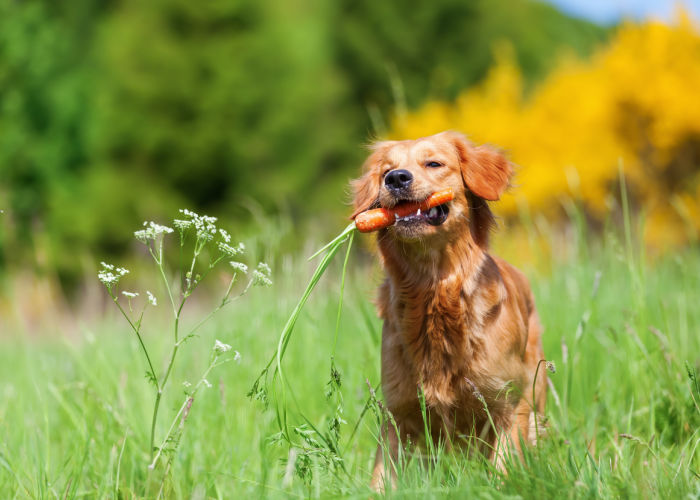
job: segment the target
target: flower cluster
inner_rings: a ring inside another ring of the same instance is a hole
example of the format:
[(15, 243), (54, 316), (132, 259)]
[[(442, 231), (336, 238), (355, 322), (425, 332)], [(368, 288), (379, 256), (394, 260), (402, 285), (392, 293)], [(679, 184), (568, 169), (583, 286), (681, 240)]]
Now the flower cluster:
[(127, 269), (120, 267), (114, 268), (116, 266), (108, 264), (104, 262), (101, 262), (101, 269), (98, 273), (98, 278), (107, 288), (111, 289), (118, 284), (119, 280), (125, 275), (129, 273)]
[[(195, 228), (197, 240), (201, 239), (207, 241), (211, 241), (217, 233), (216, 222), (218, 218), (205, 215), (200, 215), (187, 209), (180, 209), (180, 212), (189, 219), (178, 219), (174, 220), (174, 225), (179, 231), (183, 232), (191, 227)], [(221, 232), (222, 238), (226, 239), (227, 233), (225, 231)]]
[(172, 228), (166, 226), (160, 225), (152, 221), (147, 221), (143, 223), (144, 229), (133, 232), (136, 239), (146, 244), (150, 241), (154, 241), (159, 235), (168, 234), (173, 232)]
[(214, 346), (214, 351), (218, 354), (223, 354), (228, 351), (231, 350), (231, 346), (222, 342), (217, 339)]
[(224, 241), (220, 241), (217, 246), (222, 253), (230, 257), (233, 257), (245, 251), (245, 247), (243, 243), (239, 243), (236, 247), (233, 247)]
[(240, 273), (246, 274), (248, 270), (248, 266), (240, 262), (234, 261), (230, 261), (229, 263), (236, 272), (242, 272)]
[(257, 267), (253, 272), (253, 286), (272, 286), (271, 275), (271, 269), (266, 263), (260, 262)]

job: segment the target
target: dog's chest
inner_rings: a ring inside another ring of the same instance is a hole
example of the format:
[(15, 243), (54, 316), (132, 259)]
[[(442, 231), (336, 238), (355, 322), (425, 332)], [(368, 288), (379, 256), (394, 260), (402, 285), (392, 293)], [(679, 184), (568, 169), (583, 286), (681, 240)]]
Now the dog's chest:
[[(414, 395), (416, 383), (420, 384), (428, 404), (453, 406), (457, 401), (465, 397), (464, 387), (467, 379), (478, 378), (478, 369), (484, 348), (483, 324), (475, 308), (475, 298), (465, 294), (461, 283), (447, 281), (422, 290), (412, 289), (395, 290), (393, 305), (389, 320), (394, 323), (403, 359), (409, 365), (413, 380), (403, 380), (401, 384), (413, 384)], [(466, 396), (470, 396), (472, 391), (467, 391)]]

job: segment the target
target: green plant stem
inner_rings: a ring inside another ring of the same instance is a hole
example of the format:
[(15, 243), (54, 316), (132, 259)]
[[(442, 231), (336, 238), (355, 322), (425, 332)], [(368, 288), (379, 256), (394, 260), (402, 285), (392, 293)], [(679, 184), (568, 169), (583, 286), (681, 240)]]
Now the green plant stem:
[(161, 397), (172, 370), (174, 363), (180, 344), (178, 340), (179, 318), (186, 299), (184, 296), (176, 312), (175, 319), (174, 332), (175, 342), (171, 353), (170, 360), (165, 373), (162, 379), (158, 385), (152, 418), (150, 441), (149, 450), (150, 448), (151, 457), (153, 457), (153, 447), (155, 436), (155, 430)]
[(152, 459), (154, 455), (154, 447), (155, 429), (159, 407), (162, 393), (160, 386), (157, 391), (154, 406), (152, 417), (150, 437), (149, 452)]
[(156, 263), (163, 281), (170, 300), (174, 315), (176, 314), (176, 309), (174, 297), (173, 297), (169, 283), (164, 270), (163, 264), (162, 241), (161, 241), (159, 249), (159, 256), (156, 255), (149, 245), (149, 252), (152, 256)]
[(173, 420), (157, 452), (153, 457), (149, 468), (153, 469), (155, 466), (176, 425), (190, 398), (193, 398), (201, 387), (209, 373), (213, 368), (231, 360), (225, 360), (217, 364), (218, 356), (214, 356), (214, 357), (210, 364), (202, 375), (190, 394), (188, 394)]
[(137, 337), (143, 352), (147, 360), (154, 382), (158, 385), (158, 380), (153, 366), (149, 355), (142, 338), (140, 334), (139, 328), (135, 326), (127, 314), (118, 302), (118, 298), (113, 294), (111, 290), (108, 290), (108, 292), (121, 313), (127, 321), (135, 333)]
[(336, 322), (332, 355), (335, 356), (336, 349), (342, 309), (345, 284), (346, 272), (355, 232), (351, 231), (348, 237), (348, 243), (342, 269), (340, 292), (338, 302), (338, 308)]

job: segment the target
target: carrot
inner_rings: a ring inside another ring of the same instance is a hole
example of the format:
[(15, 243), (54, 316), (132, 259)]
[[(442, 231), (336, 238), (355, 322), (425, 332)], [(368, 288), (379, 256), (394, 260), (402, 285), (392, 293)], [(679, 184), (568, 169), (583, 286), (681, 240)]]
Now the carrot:
[(425, 211), (431, 208), (448, 202), (454, 199), (454, 192), (450, 187), (436, 192), (431, 195), (422, 202), (411, 202), (403, 203), (392, 208), (381, 208), (368, 210), (359, 214), (355, 217), (356, 228), (363, 233), (371, 232), (388, 227), (394, 224), (397, 218), (405, 217), (416, 212), (418, 209)]

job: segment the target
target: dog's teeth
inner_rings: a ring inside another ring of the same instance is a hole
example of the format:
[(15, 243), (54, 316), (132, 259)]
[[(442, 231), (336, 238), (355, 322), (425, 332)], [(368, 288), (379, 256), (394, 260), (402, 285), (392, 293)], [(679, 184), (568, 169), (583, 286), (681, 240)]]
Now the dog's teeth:
[(419, 207), (416, 213), (417, 216), (420, 216), (421, 214), (421, 210)]
[(396, 220), (398, 221), (400, 219), (397, 213), (394, 213), (395, 217)]

